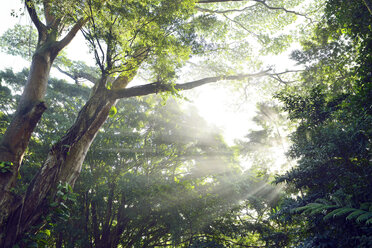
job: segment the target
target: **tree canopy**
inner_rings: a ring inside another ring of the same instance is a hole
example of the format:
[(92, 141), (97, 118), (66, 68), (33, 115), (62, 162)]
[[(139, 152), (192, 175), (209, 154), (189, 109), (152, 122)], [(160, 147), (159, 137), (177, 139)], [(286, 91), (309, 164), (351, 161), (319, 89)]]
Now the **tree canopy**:
[[(90, 0), (84, 1), (24, 0), (24, 10), (33, 26), (14, 25), (0, 37), (0, 47), (3, 52), (25, 58), (31, 62), (30, 67), (18, 72), (8, 69), (0, 70), (0, 247), (352, 247), (371, 247), (372, 241), (371, 98), (371, 53), (371, 4), (369, 0), (347, 1), (333, 0), (291, 1), (273, 0), (214, 0), (206, 1), (184, 0)], [(240, 104), (247, 104), (253, 90), (262, 98), (256, 101), (255, 127), (247, 125), (247, 135), (231, 144), (226, 143), (222, 131), (212, 125), (198, 113), (197, 106), (183, 106), (183, 91), (216, 82), (238, 95)], [(63, 50), (79, 32), (84, 38), (94, 63), (72, 60)], [(265, 61), (293, 48), (295, 43), (300, 43), (299, 49), (291, 52), (291, 59), (297, 62), (297, 67), (280, 71)], [(49, 76), (53, 67), (66, 76), (70, 81)]]

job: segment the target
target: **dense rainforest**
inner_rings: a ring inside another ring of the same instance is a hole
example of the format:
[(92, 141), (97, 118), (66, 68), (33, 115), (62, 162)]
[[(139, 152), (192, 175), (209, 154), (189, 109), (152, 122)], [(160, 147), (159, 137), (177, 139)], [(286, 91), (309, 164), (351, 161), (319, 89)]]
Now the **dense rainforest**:
[[(372, 2), (367, 0), (141, 0), (21, 0), (23, 8), (9, 12), (9, 18), (28, 18), (30, 25), (13, 25), (0, 36), (1, 52), (27, 60), (31, 66), (18, 71), (9, 63), (0, 73), (0, 247), (195, 247), (266, 247), (333, 248), (372, 247)], [(245, 136), (228, 143), (222, 130), (208, 121), (190, 101), (188, 93), (213, 84), (231, 94), (242, 112), (248, 105), (256, 110), (251, 122), (245, 125)], [(82, 39), (81, 46), (88, 46), (89, 55), (81, 50), (81, 60), (74, 60), (65, 48), (76, 39)], [(284, 70), (280, 63), (289, 65)]]

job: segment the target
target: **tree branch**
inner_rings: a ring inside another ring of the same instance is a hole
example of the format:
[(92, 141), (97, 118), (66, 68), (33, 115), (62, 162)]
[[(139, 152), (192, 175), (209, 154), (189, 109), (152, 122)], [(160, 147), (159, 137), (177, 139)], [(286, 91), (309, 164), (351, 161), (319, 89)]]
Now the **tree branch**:
[(75, 36), (78, 31), (83, 27), (88, 20), (88, 18), (80, 18), (77, 22), (72, 28), (66, 35), (64, 38), (57, 43), (57, 48), (59, 51), (63, 49), (64, 47), (68, 45)]
[(372, 16), (372, 2), (369, 0), (363, 0), (363, 1), (365, 5), (369, 11)]
[(248, 1), (246, 0), (199, 0), (201, 1), (196, 1), (197, 4), (205, 4), (212, 3), (227, 2), (235, 2)]
[[(282, 7), (275, 7), (271, 6), (266, 3), (266, 0), (251, 0), (258, 3), (259, 3), (263, 5), (267, 8), (271, 10), (281, 10), (287, 13), (289, 13), (304, 17), (310, 21), (311, 22), (313, 22), (314, 21), (305, 14), (299, 13), (295, 11), (291, 10), (287, 10), (286, 8)], [(201, 0), (196, 2), (198, 4), (216, 3), (229, 2), (238, 2), (247, 1), (245, 0)], [(240, 10), (229, 10), (221, 11), (215, 10), (217, 11), (205, 9), (204, 8), (196, 7), (198, 9), (202, 11), (214, 13), (220, 13), (237, 12), (241, 12), (253, 6), (253, 5)], [(365, 0), (368, 1), (370, 0)]]
[(46, 27), (45, 26), (40, 20), (36, 12), (35, 6), (33, 1), (31, 0), (25, 0), (25, 6), (27, 10), (32, 21), (37, 29), (39, 33), (40, 34), (46, 31)]
[(79, 84), (79, 79), (84, 79), (89, 81), (95, 84), (98, 80), (98, 78), (96, 78), (92, 75), (88, 73), (81, 71), (75, 71), (71, 73), (64, 70), (57, 65), (54, 65), (55, 68), (62, 73), (74, 80), (76, 84)]
[(244, 25), (237, 21), (228, 17), (226, 14), (223, 14), (224, 17), (230, 21), (234, 23), (242, 28), (250, 34), (256, 37), (259, 42), (264, 43), (264, 42), (260, 37), (259, 35), (246, 28)]
[(155, 93), (164, 92), (175, 90), (187, 90), (191, 89), (207, 84), (225, 80), (241, 80), (252, 77), (260, 77), (269, 75), (269, 70), (251, 74), (226, 75), (214, 77), (210, 77), (202, 79), (181, 84), (172, 85), (168, 84), (162, 84), (158, 82), (153, 83), (145, 85), (132, 87), (127, 89), (111, 90), (111, 99), (127, 98), (137, 96), (142, 96), (151, 94)]
[(252, 6), (248, 6), (242, 9), (236, 9), (220, 10), (213, 10), (209, 9), (196, 6), (195, 8), (200, 11), (203, 12), (213, 13), (220, 14), (224, 14), (234, 12), (243, 12), (248, 9), (253, 7), (256, 5), (250, 5)]
[(302, 14), (292, 10), (288, 10), (283, 7), (277, 7), (269, 6), (266, 2), (265, 0), (251, 0), (254, 1), (263, 5), (267, 8), (271, 10), (281, 10), (287, 13), (289, 13), (300, 16), (304, 17), (309, 20), (311, 21), (309, 22), (313, 22), (314, 21), (310, 18), (306, 16), (308, 15), (304, 14)]
[(51, 16), (50, 10), (51, 12), (51, 7), (49, 1), (47, 0), (43, 0), (44, 11), (44, 15), (46, 20), (46, 24), (47, 26), (52, 25), (55, 21), (55, 16), (54, 18), (52, 14)]

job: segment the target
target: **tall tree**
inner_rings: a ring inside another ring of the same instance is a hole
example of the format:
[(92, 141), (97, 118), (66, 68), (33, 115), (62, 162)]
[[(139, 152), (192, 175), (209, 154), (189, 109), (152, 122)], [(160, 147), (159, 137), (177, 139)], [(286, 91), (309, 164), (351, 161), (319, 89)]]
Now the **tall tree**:
[[(0, 159), (8, 168), (6, 172), (0, 174), (1, 193), (0, 198), (0, 224), (1, 228), (0, 245), (9, 246), (32, 225), (38, 222), (43, 213), (48, 211), (48, 199), (53, 198), (59, 181), (73, 185), (78, 177), (86, 154), (99, 129), (103, 124), (119, 99), (166, 91), (175, 93), (179, 90), (186, 90), (208, 83), (224, 80), (236, 80), (265, 75), (268, 71), (250, 74), (222, 75), (176, 85), (170, 83), (174, 78), (174, 72), (190, 54), (198, 52), (201, 47), (194, 33), (196, 26), (207, 22), (193, 22), (201, 17), (194, 14), (194, 1), (121, 1), (117, 0), (99, 1), (78, 1), (74, 0), (64, 1), (39, 1), (25, 0), (25, 6), (38, 32), (38, 41), (33, 57), (27, 82), (12, 121), (4, 135), (1, 142)], [(100, 73), (99, 78), (89, 77), (94, 84), (89, 99), (80, 111), (75, 122), (61, 139), (52, 146), (41, 168), (37, 173), (23, 196), (19, 197), (13, 194), (11, 189), (15, 184), (22, 160), (34, 129), (46, 108), (44, 101), (50, 68), (59, 53), (74, 37), (80, 28), (92, 48)], [(141, 65), (145, 66), (152, 72), (155, 83), (124, 89), (137, 73)], [(284, 8), (274, 8), (275, 11), (284, 11)]]
[[(283, 207), (282, 218), (292, 218), (299, 228), (295, 230), (302, 238), (296, 241), (299, 247), (368, 247), (372, 245), (371, 218), (371, 180), (372, 176), (371, 153), (371, 98), (371, 31), (370, 24), (372, 20), (362, 1), (349, 2), (341, 1), (327, 1), (325, 21), (319, 25), (313, 38), (304, 42), (304, 51), (294, 53), (294, 57), (306, 65), (302, 84), (286, 88), (289, 91), (282, 91), (278, 96), (289, 113), (289, 118), (297, 123), (298, 127), (291, 137), (293, 144), (288, 155), (298, 159), (298, 165), (283, 175), (277, 178), (277, 182), (287, 182), (291, 192), (297, 192), (298, 196), (287, 200)], [(298, 218), (289, 216), (301, 211), (306, 221), (298, 222)]]

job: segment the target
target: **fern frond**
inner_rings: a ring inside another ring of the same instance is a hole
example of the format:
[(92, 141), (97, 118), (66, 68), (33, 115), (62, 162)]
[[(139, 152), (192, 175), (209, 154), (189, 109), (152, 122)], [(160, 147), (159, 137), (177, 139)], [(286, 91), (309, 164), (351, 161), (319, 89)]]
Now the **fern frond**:
[(355, 210), (354, 208), (350, 208), (342, 207), (343, 208), (339, 208), (332, 211), (326, 215), (323, 219), (326, 220), (332, 217), (336, 217), (347, 213)]
[(332, 205), (327, 205), (319, 203), (310, 203), (305, 206), (300, 207), (293, 209), (292, 213), (293, 211), (294, 213), (303, 212), (304, 214), (308, 214), (307, 213), (311, 215), (319, 213), (331, 208), (335, 208), (338, 206)]
[(372, 212), (372, 203), (370, 202), (364, 202), (366, 203), (362, 203), (360, 207), (360, 209), (367, 211)]
[(359, 216), (356, 220), (356, 222), (360, 223), (361, 222), (366, 220), (370, 221), (369, 220), (372, 216), (372, 212), (367, 212)]
[(355, 219), (356, 217), (365, 213), (365, 211), (359, 209), (355, 209), (355, 211), (354, 211), (347, 216), (346, 219), (348, 220)]

